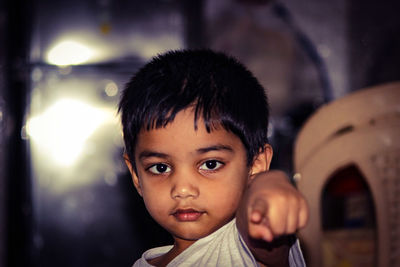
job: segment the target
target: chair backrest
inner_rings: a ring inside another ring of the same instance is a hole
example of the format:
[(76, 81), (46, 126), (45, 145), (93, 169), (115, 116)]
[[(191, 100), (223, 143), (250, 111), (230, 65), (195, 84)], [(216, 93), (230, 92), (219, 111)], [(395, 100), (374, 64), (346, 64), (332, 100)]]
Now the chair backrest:
[(310, 220), (306, 228), (300, 232), (300, 237), (305, 247), (308, 266), (315, 267), (323, 266), (322, 251), (323, 234), (322, 227), (322, 191), (332, 174), (345, 166), (354, 165), (360, 170), (370, 188), (375, 209), (376, 221), (376, 263), (378, 267), (400, 266), (400, 82), (368, 88), (355, 92), (322, 107), (308, 120), (300, 132), (295, 143), (294, 161), (298, 188), (307, 197), (310, 207)]

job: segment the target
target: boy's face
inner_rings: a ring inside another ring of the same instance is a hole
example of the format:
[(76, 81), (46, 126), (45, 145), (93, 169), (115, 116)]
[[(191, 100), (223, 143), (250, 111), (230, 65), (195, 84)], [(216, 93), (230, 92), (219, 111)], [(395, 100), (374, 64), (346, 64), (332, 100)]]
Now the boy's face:
[(202, 120), (198, 120), (198, 129), (194, 130), (194, 117), (192, 109), (187, 109), (178, 113), (174, 121), (163, 128), (140, 132), (135, 150), (135, 159), (138, 176), (133, 172), (129, 163), (135, 186), (144, 200), (147, 209), (151, 215), (159, 224), (173, 235), (175, 239), (196, 240), (213, 232), (231, 220), (234, 216), (243, 192), (247, 185), (252, 169), (247, 165), (246, 150), (240, 139), (235, 135), (220, 127), (208, 133), (205, 128)]

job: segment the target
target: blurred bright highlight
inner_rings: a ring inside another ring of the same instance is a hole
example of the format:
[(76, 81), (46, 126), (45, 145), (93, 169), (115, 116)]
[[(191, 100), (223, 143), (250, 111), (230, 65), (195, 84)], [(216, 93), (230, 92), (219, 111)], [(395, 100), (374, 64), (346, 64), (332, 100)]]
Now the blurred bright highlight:
[(108, 95), (106, 96), (112, 97), (117, 95), (118, 93), (118, 87), (116, 83), (112, 81), (111, 81), (107, 83), (105, 87), (105, 93)]
[(73, 99), (61, 99), (41, 114), (30, 119), (27, 123), (27, 133), (39, 147), (41, 153), (43, 153), (50, 159), (60, 166), (70, 167), (78, 158), (84, 149), (86, 140), (93, 134), (98, 127), (114, 118), (113, 112), (109, 110), (94, 107), (81, 101)]
[(50, 49), (49, 53), (47, 55), (47, 63), (60, 66), (72, 65), (76, 65), (84, 63), (91, 59), (95, 53), (92, 49), (78, 42), (74, 41), (62, 41), (54, 46), (54, 47)]

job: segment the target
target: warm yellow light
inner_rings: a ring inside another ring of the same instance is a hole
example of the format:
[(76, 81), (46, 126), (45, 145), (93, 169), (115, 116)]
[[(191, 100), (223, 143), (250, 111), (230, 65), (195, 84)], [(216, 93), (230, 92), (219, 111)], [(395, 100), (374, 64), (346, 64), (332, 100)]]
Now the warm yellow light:
[(70, 166), (78, 159), (85, 146), (85, 142), (94, 132), (99, 126), (112, 118), (112, 112), (97, 108), (80, 101), (72, 99), (61, 99), (52, 106), (47, 109), (44, 113), (28, 120), (27, 125), (27, 133), (39, 147), (41, 153), (42, 152), (60, 166)]
[(74, 41), (64, 41), (57, 44), (51, 49), (47, 55), (47, 62), (50, 64), (62, 66), (71, 65), (76, 65), (84, 63), (90, 59), (94, 55), (94, 51), (90, 48), (78, 42)]

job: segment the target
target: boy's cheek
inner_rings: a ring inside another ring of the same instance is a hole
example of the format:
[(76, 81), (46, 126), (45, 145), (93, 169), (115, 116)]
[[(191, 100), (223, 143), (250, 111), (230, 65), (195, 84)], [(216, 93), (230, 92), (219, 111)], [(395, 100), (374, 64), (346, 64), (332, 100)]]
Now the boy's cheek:
[(146, 208), (152, 217), (157, 220), (157, 218), (161, 216), (163, 214), (167, 214), (168, 212), (168, 208), (164, 205), (162, 204), (165, 204), (165, 199), (164, 201), (161, 197), (157, 198), (148, 198), (150, 197), (146, 194), (144, 194), (143, 197), (144, 203), (146, 207)]

